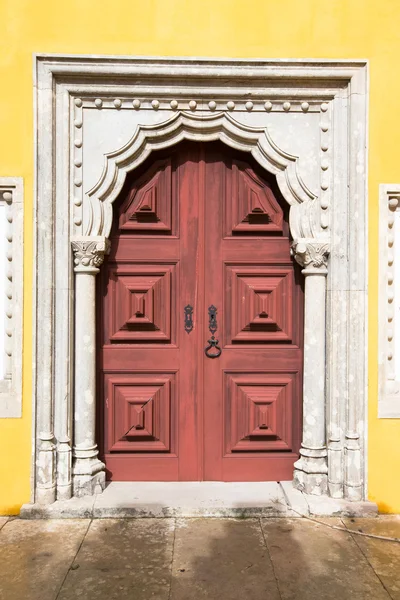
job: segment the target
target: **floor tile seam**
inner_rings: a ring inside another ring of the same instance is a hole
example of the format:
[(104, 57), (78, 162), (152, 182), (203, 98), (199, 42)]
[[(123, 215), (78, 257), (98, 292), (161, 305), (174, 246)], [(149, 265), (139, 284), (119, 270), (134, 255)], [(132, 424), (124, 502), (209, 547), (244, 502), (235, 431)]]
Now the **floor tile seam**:
[(76, 552), (73, 557), (69, 566), (62, 581), (54, 600), (58, 600), (59, 597), (65, 582), (67, 578), (73, 564), (80, 550), (81, 549), (90, 527), (93, 521), (93, 518), (91, 518), (88, 524), (81, 541)]
[(367, 556), (358, 542), (357, 535), (352, 535), (352, 530), (348, 528), (342, 518), (340, 520), (346, 528), (349, 533), (350, 537), (353, 542), (357, 547), (360, 553), (378, 580), (390, 599), (393, 600), (395, 599), (393, 597), (387, 588), (379, 574), (376, 571)]
[(173, 572), (173, 567), (175, 552), (175, 540), (176, 538), (177, 520), (178, 519), (174, 518), (174, 526), (173, 539), (172, 546), (171, 559), (170, 568), (169, 585), (168, 600), (171, 600), (172, 596), (172, 592)]
[(275, 567), (270, 550), (268, 546), (262, 524), (261, 517), (258, 519), (258, 523), (260, 528), (262, 539), (263, 539), (265, 548), (268, 554), (269, 559), (271, 564), (273, 574), (276, 585), (280, 600), (283, 600), (282, 592), (281, 591), (275, 569)]

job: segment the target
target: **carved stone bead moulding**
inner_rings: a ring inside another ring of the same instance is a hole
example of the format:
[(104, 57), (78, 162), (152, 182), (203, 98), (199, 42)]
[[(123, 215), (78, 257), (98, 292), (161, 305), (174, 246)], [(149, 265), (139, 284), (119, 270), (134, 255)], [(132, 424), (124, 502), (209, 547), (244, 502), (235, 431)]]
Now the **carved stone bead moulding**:
[[(294, 258), (302, 265), (305, 278), (306, 314), (304, 374), (303, 439), (300, 461), (296, 462), (294, 484), (306, 492), (358, 500), (365, 497), (366, 336), (366, 147), (367, 65), (362, 61), (245, 60), (54, 56), (37, 56), (35, 73), (37, 122), (36, 139), (36, 302), (34, 307), (35, 357), (34, 389), (35, 423), (32, 500), (42, 503), (97, 492), (104, 486), (104, 467), (98, 459), (95, 435), (95, 352), (90, 351), (95, 345), (95, 278), (107, 250), (113, 216), (113, 205), (128, 175), (155, 150), (164, 149), (185, 140), (204, 142), (217, 140), (252, 155), (263, 168), (275, 175), (283, 196), (290, 207), (289, 219)], [(84, 401), (93, 398), (90, 411)]]
[(380, 215), (379, 236), (379, 360), (379, 387), (378, 416), (382, 418), (400, 418), (400, 260), (399, 256), (400, 248), (400, 184), (381, 184), (379, 190)]
[(1, 279), (0, 320), (0, 417), (20, 417), (22, 413), (22, 330), (23, 308), (23, 178), (1, 177), (0, 182), (0, 272)]

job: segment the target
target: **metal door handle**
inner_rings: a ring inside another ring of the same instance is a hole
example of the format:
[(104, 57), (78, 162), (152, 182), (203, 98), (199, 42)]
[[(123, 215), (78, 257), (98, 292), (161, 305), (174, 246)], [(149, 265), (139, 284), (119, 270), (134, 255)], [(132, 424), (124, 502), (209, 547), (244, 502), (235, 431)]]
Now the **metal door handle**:
[[(205, 351), (206, 356), (210, 358), (216, 358), (220, 356), (223, 350), (219, 346), (219, 341), (214, 337), (218, 327), (217, 322), (217, 309), (213, 304), (208, 308), (209, 320), (209, 330), (212, 335), (208, 342), (208, 346), (206, 346)], [(212, 349), (214, 349), (216, 353), (211, 353)]]

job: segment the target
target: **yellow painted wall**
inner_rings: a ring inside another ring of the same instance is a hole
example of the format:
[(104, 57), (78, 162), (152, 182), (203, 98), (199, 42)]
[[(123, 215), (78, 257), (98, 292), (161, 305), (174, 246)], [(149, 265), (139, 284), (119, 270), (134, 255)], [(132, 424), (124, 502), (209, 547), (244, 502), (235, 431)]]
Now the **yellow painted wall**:
[(31, 345), (33, 160), (32, 53), (110, 54), (232, 57), (335, 58), (367, 58), (370, 62), (370, 118), (369, 201), (370, 247), (369, 341), (370, 345), (369, 390), (369, 496), (384, 512), (400, 512), (400, 420), (377, 420), (377, 296), (378, 254), (378, 183), (400, 182), (400, 86), (399, 67), (400, 45), (400, 2), (395, 0), (331, 0), (327, 3), (316, 0), (253, 1), (225, 0), (106, 0), (1, 0), (0, 5), (0, 175), (5, 176), (23, 176), (25, 181), (25, 224), (24, 395), (22, 420), (0, 420), (0, 514), (16, 514), (22, 503), (30, 500), (31, 424)]

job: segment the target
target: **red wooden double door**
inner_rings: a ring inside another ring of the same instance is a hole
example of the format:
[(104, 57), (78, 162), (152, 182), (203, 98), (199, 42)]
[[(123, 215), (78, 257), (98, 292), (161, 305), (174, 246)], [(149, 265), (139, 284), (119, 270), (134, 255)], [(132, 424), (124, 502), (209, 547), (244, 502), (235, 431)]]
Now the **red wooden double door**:
[(280, 201), (274, 178), (261, 171), (248, 154), (235, 153), (219, 143), (183, 143), (164, 154), (153, 153), (147, 163), (127, 181), (114, 217), (111, 251), (99, 278), (99, 345), (100, 435), (109, 479), (118, 480), (199, 480), (250, 481), (291, 479), (300, 441), (303, 297), (299, 274), (290, 256), (290, 244), (285, 205)]

